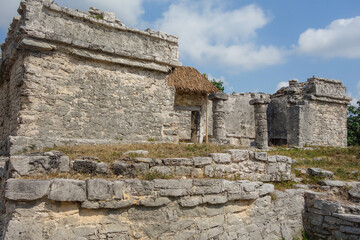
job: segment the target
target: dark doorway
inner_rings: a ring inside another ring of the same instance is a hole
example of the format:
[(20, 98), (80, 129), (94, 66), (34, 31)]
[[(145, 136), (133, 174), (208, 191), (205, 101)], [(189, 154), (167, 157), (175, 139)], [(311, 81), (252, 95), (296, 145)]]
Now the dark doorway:
[(192, 111), (191, 114), (191, 142), (196, 143), (198, 143), (198, 135), (200, 127), (200, 112), (198, 111)]

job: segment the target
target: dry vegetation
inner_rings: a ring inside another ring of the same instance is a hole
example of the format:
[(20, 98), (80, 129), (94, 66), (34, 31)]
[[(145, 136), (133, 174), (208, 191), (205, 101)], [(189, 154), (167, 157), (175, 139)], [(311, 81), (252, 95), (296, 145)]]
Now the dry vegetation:
[(275, 149), (269, 152), (269, 154), (274, 155), (283, 155), (288, 156), (298, 161), (297, 163), (293, 164), (293, 170), (295, 174), (299, 175), (299, 173), (295, 172), (294, 168), (301, 168), (305, 169), (311, 167), (316, 167), (328, 170), (334, 173), (334, 178), (338, 180), (357, 180), (360, 176), (360, 146), (354, 146), (346, 148), (340, 148), (318, 147), (311, 149), (305, 149), (291, 148), (293, 149), (279, 148)]
[[(161, 144), (151, 143), (147, 144), (135, 144), (113, 145), (92, 145), (88, 146), (84, 145), (80, 146), (64, 146), (47, 149), (44, 151), (55, 150), (62, 152), (68, 156), (72, 161), (78, 157), (83, 156), (92, 156), (97, 157), (103, 162), (111, 163), (117, 160), (128, 156), (124, 155), (125, 152), (136, 150), (145, 150), (150, 153), (145, 157), (154, 158), (188, 158), (196, 156), (207, 156), (211, 153), (221, 153), (228, 149), (234, 148), (234, 146), (222, 146), (210, 144)], [(137, 157), (139, 156), (132, 155), (129, 157)]]

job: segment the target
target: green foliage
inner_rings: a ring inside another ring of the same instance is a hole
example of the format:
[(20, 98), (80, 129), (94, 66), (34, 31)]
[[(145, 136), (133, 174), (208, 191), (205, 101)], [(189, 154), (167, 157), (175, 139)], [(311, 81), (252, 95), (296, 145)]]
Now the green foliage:
[(210, 81), (207, 74), (205, 73), (203, 74), (206, 79), (207, 79), (217, 88), (221, 91), (224, 92), (224, 88), (225, 89), (223, 85), (224, 83), (223, 81), (214, 79), (214, 78), (211, 80)]
[(347, 129), (348, 131), (348, 145), (360, 145), (360, 101), (358, 101), (357, 104), (357, 106), (352, 106), (352, 105), (348, 107)]

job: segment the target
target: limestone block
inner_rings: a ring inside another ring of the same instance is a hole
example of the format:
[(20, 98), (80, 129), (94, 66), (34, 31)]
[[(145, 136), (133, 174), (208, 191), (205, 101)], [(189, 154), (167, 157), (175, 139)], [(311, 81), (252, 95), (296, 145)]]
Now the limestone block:
[(153, 180), (155, 188), (164, 189), (191, 189), (193, 184), (193, 180), (189, 179), (179, 179), (181, 180), (171, 179), (168, 180), (164, 179), (156, 179), (154, 180)]
[(125, 188), (125, 182), (123, 181), (114, 181), (113, 183), (113, 187), (114, 195), (115, 199), (123, 199), (124, 192)]
[(329, 171), (319, 168), (309, 168), (308, 167), (307, 172), (310, 176), (319, 177), (328, 178), (326, 179), (332, 178), (334, 174), (332, 173), (334, 172)]
[(204, 172), (205, 176), (212, 177), (222, 177), (231, 175), (239, 172), (240, 167), (238, 164), (224, 165), (220, 164), (216, 164), (214, 165), (209, 165), (205, 166)]
[(69, 172), (69, 158), (66, 156), (54, 156), (56, 155), (51, 156), (45, 153), (44, 156), (39, 155), (31, 156), (10, 156), (9, 168), (12, 173), (16, 175), (17, 174), (21, 176), (28, 176), (41, 174), (45, 174), (60, 172)]
[(180, 206), (185, 207), (194, 207), (203, 203), (202, 201), (202, 197), (198, 196), (190, 196), (192, 197), (187, 196), (189, 197), (184, 197), (180, 199)]
[(103, 12), (102, 11), (102, 16), (105, 21), (113, 23), (111, 22), (115, 22), (115, 13), (109, 12), (105, 12), (107, 11)]
[(193, 159), (181, 158), (165, 158), (167, 159), (163, 159), (163, 161), (164, 165), (171, 166), (193, 166)]
[(292, 159), (291, 158), (286, 156), (276, 155), (277, 162), (281, 162), (290, 164), (292, 163)]
[(349, 193), (350, 198), (351, 198), (357, 201), (360, 201), (360, 189), (359, 187), (357, 188), (350, 189), (348, 193)]
[(205, 195), (203, 198), (203, 203), (216, 204), (223, 204), (227, 202), (228, 200), (227, 201), (227, 196), (225, 195)]
[(149, 164), (145, 163), (126, 163), (122, 161), (115, 161), (112, 166), (113, 173), (116, 175), (128, 176), (133, 177), (137, 176), (139, 174), (145, 173), (149, 168)]
[(97, 165), (98, 164), (94, 161), (90, 160), (84, 160), (78, 159), (73, 161), (72, 162), (72, 170), (79, 173), (93, 174), (96, 173)]
[(31, 180), (13, 179), (9, 179), (6, 181), (5, 196), (6, 198), (10, 200), (25, 200), (29, 201), (39, 199), (43, 197), (48, 195), (51, 181), (49, 180)]
[(193, 167), (180, 166), (176, 166), (175, 169), (175, 174), (179, 176), (191, 176), (193, 171)]
[(140, 158), (136, 158), (133, 160), (137, 163), (145, 163), (149, 164), (150, 167), (162, 165), (163, 164), (161, 160), (160, 159), (146, 158), (138, 157)]
[(209, 157), (194, 157), (193, 159), (195, 168), (196, 167), (200, 167), (208, 165), (212, 163), (213, 161), (213, 159)]
[(113, 188), (112, 183), (103, 179), (90, 179), (86, 181), (87, 187), (87, 199), (90, 200), (103, 200), (111, 198), (113, 195)]
[(144, 181), (136, 179), (126, 179), (125, 181), (124, 179), (125, 187), (125, 193), (129, 194), (133, 196), (143, 196), (150, 195), (153, 193), (154, 189), (154, 182), (152, 181)]
[(210, 218), (204, 219), (198, 219), (196, 222), (197, 225), (199, 229), (204, 230), (204, 229), (208, 229), (223, 225), (224, 221), (225, 220), (223, 215), (219, 215)]
[(234, 194), (241, 194), (243, 188), (243, 184), (250, 181), (230, 181), (224, 180), (223, 183), (223, 189), (229, 193)]
[(233, 162), (239, 162), (247, 160), (249, 160), (249, 151), (247, 150), (229, 149), (231, 150), (227, 150), (227, 151), (231, 156)]
[(230, 163), (231, 161), (231, 155), (226, 153), (211, 153), (210, 155), (216, 163)]
[(49, 199), (57, 201), (85, 201), (86, 199), (86, 186), (85, 181), (78, 180), (64, 179), (54, 179), (52, 184), (51, 187), (49, 195)]
[(274, 185), (272, 184), (264, 184), (258, 189), (259, 191), (259, 196), (263, 196), (271, 193), (274, 192)]
[(343, 187), (347, 184), (343, 181), (331, 180), (321, 180), (317, 182), (319, 183), (318, 184), (325, 186), (336, 187)]
[(223, 188), (223, 180), (219, 179), (194, 179), (193, 182), (193, 187), (194, 185), (193, 191), (192, 189), (193, 194), (212, 194), (221, 193)]
[(141, 199), (139, 203), (144, 206), (149, 207), (159, 207), (164, 206), (171, 202), (172, 201), (168, 198), (162, 197), (149, 197)]
[(189, 194), (189, 190), (185, 189), (161, 189), (160, 192), (160, 196), (175, 197), (180, 197), (185, 196)]
[(129, 207), (135, 204), (135, 201), (132, 199), (128, 199), (130, 200), (111, 200), (107, 201), (99, 202), (99, 208), (112, 209), (117, 209)]
[(97, 163), (96, 166), (96, 172), (100, 174), (108, 174), (109, 172), (109, 168), (107, 163), (101, 162), (99, 163)]
[(260, 161), (267, 161), (268, 159), (268, 157), (267, 152), (254, 152), (254, 159)]
[(152, 173), (156, 173), (161, 174), (166, 176), (170, 176), (174, 175), (175, 171), (175, 168), (174, 167), (162, 166), (153, 166), (155, 167), (151, 167), (149, 171)]

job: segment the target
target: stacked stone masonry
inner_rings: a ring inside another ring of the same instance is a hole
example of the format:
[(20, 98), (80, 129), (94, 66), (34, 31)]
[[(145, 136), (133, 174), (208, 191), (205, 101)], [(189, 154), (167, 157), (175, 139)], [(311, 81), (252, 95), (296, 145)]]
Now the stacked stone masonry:
[[(108, 181), (100, 179), (94, 179), (85, 181), (68, 179), (36, 180), (9, 179), (6, 184), (5, 194), (6, 200), (6, 213), (2, 218), (9, 223), (3, 233), (4, 239), (147, 239), (289, 239), (301, 235), (302, 225), (303, 191), (297, 190), (289, 190), (285, 192), (274, 191), (273, 185), (259, 182), (215, 180), (164, 180), (142, 181), (138, 180)], [(274, 201), (270, 195), (271, 192), (274, 197)]]
[(305, 193), (304, 227), (306, 231), (311, 237), (313, 239), (343, 240), (353, 240), (360, 239), (360, 206), (355, 204), (347, 203), (335, 202), (324, 199), (316, 193)]
[(257, 152), (246, 150), (235, 150), (228, 150), (228, 153), (213, 153), (208, 157), (180, 158), (172, 158), (156, 159), (140, 157), (130, 157), (119, 160), (110, 165), (106, 163), (100, 162), (98, 158), (88, 157), (84, 157), (71, 161), (67, 156), (55, 151), (26, 156), (12, 156), (6, 160), (7, 172), (13, 177), (23, 177), (36, 176), (40, 174), (69, 173), (92, 174), (94, 175), (99, 174), (105, 177), (112, 174), (129, 178), (144, 176), (149, 173), (154, 173), (161, 176), (181, 176), (197, 178), (219, 178), (256, 180), (268, 182), (289, 180), (292, 178), (291, 169), (292, 158), (277, 155), (273, 156), (268, 156), (266, 152)]

